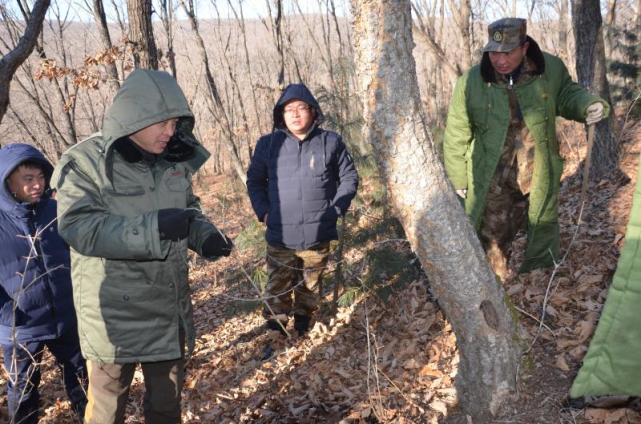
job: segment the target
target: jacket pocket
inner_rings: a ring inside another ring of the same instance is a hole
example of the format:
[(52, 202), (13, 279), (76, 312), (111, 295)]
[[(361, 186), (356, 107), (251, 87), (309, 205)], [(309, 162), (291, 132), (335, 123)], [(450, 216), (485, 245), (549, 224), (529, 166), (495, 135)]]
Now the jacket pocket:
[(548, 115), (546, 109), (542, 108), (532, 108), (524, 112), (524, 120), (527, 127), (535, 142), (538, 143), (546, 143), (549, 139), (547, 132), (548, 128)]
[(124, 186), (120, 187), (116, 190), (110, 189), (105, 189), (105, 193), (110, 196), (117, 197), (126, 197), (139, 196), (145, 194), (145, 189), (141, 186), (138, 185), (134, 186)]
[(141, 186), (120, 186), (116, 190), (110, 189), (105, 189), (104, 192), (105, 204), (110, 211), (116, 214), (124, 216), (134, 216), (147, 211), (150, 210), (150, 203), (147, 198), (145, 189)]
[(473, 133), (483, 134), (487, 131), (488, 107), (485, 105), (472, 104), (468, 109), (468, 118), (470, 123), (473, 127)]
[(184, 192), (188, 190), (191, 184), (189, 180), (187, 175), (175, 176), (170, 175), (165, 181), (165, 185), (169, 191), (180, 192)]

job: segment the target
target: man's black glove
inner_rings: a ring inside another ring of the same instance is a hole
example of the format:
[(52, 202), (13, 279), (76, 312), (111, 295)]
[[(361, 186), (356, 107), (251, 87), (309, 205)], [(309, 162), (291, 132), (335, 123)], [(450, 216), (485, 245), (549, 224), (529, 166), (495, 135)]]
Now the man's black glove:
[(220, 232), (216, 231), (207, 238), (203, 244), (202, 249), (202, 256), (211, 259), (222, 256), (229, 256), (233, 247), (232, 241)]
[(168, 240), (177, 241), (188, 237), (189, 233), (189, 226), (191, 221), (199, 212), (195, 209), (171, 208), (158, 210), (158, 226), (160, 238), (162, 240)]

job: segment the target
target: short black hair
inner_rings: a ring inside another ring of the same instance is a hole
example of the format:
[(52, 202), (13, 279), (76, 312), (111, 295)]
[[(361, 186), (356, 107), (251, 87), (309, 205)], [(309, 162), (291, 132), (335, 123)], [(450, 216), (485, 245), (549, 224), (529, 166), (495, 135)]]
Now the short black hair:
[(14, 171), (20, 167), (24, 167), (32, 169), (36, 168), (40, 170), (44, 173), (45, 171), (45, 167), (41, 162), (33, 160), (25, 160), (25, 161), (18, 164), (14, 169)]

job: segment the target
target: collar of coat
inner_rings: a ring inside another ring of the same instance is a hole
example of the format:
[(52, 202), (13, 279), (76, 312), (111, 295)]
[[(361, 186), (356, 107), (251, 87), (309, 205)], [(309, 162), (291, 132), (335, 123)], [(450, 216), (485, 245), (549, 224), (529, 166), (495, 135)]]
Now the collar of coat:
[(194, 147), (182, 142), (179, 138), (174, 137), (167, 146), (166, 151), (159, 155), (155, 155), (145, 151), (139, 147), (128, 137), (123, 137), (113, 142), (113, 147), (123, 158), (126, 162), (131, 163), (143, 162), (152, 165), (160, 159), (164, 159), (170, 162), (182, 162), (190, 159), (195, 155), (195, 151)]
[[(526, 41), (529, 42), (529, 47), (526, 55), (530, 62), (534, 67), (531, 72), (532, 75), (542, 75), (545, 71), (545, 62), (543, 54), (538, 44), (531, 37), (527, 36)], [(480, 69), (483, 80), (487, 83), (497, 83), (496, 74), (489, 58), (489, 53), (485, 52), (481, 60)]]

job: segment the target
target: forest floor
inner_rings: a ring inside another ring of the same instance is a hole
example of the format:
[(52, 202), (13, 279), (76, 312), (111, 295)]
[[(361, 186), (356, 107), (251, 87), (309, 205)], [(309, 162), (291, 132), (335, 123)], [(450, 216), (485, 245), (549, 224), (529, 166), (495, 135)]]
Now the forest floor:
[[(363, 182), (345, 225), (342, 258), (334, 258), (325, 278), (324, 300), (315, 325), (306, 337), (298, 337), (290, 324), (291, 339), (263, 329), (259, 292), (265, 281), (263, 227), (255, 220), (243, 187), (225, 177), (203, 177), (197, 184), (205, 213), (236, 242), (237, 249), (231, 256), (212, 263), (192, 256), (190, 277), (198, 336), (195, 351), (189, 362), (183, 397), (183, 423), (471, 423), (457, 408), (457, 392), (454, 385), (458, 361), (456, 337), (431, 294), (429, 284), (385, 203), (385, 193), (371, 163), (359, 168)], [(641, 141), (641, 124), (625, 131), (620, 168), (632, 179), (627, 186), (604, 181), (590, 187), (589, 206), (583, 213), (584, 223), (576, 228), (580, 205), (580, 164), (586, 149), (576, 146), (581, 127), (566, 123), (561, 132), (562, 151), (566, 163), (560, 198), (562, 252), (568, 254), (554, 273), (552, 269), (521, 274), (505, 282), (505, 288), (520, 315), (525, 350), (518, 382), (519, 396), (495, 423), (641, 423), (641, 415), (629, 409), (571, 409), (563, 405), (586, 350), (610, 284), (623, 241), (636, 180)], [(75, 423), (61, 384), (60, 374), (46, 354), (41, 387), (44, 423)], [(138, 370), (131, 392), (126, 423), (143, 423), (142, 400), (145, 385)], [(5, 380), (1, 380), (0, 420), (6, 419)], [(336, 311), (332, 306), (334, 281), (341, 281)], [(524, 235), (515, 240), (514, 250), (521, 253), (525, 240)], [(262, 359), (267, 345), (274, 349), (272, 357)], [(522, 258), (516, 253), (513, 268)], [(547, 306), (540, 326), (544, 302)]]

